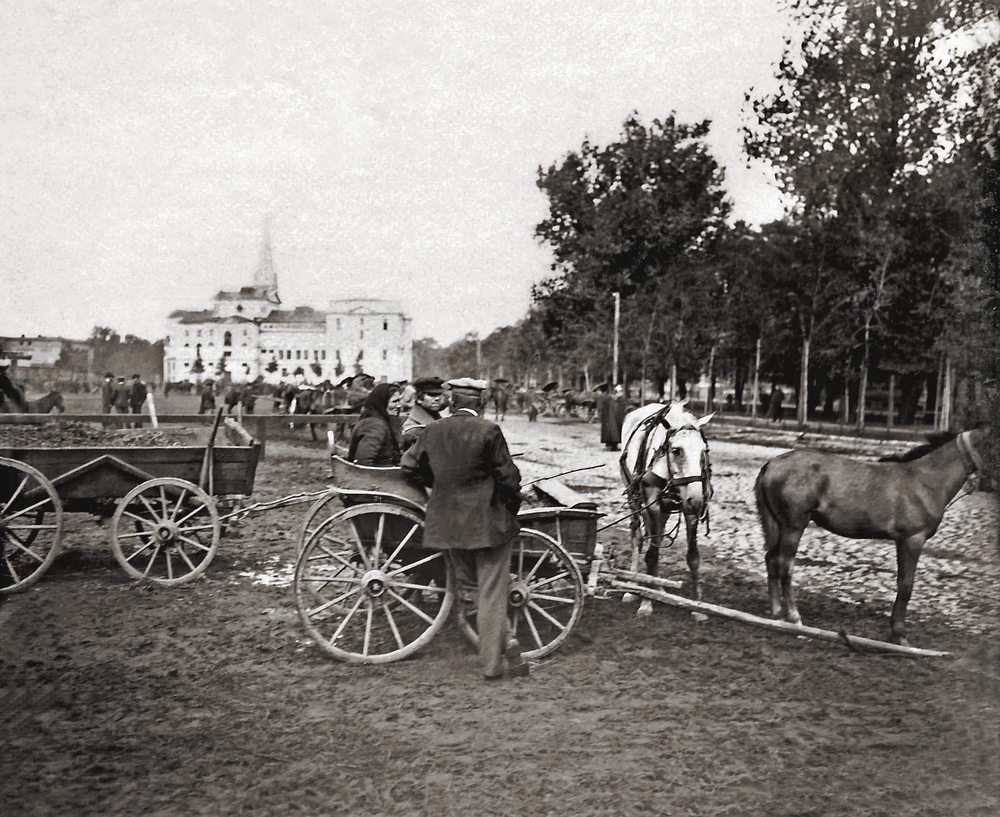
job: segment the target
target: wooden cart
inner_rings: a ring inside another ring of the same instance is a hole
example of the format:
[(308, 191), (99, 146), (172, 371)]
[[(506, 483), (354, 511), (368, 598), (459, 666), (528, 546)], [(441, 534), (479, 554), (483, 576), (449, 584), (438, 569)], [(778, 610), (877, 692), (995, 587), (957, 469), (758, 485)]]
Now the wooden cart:
[[(87, 513), (111, 518), (110, 535), (114, 556), (130, 576), (163, 585), (180, 585), (203, 573), (215, 555), (223, 527), (218, 506), (240, 501), (251, 494), (261, 446), (232, 418), (220, 426), (221, 412), (202, 445), (177, 447), (124, 447), (0, 448), (0, 586), (0, 593), (22, 592), (41, 577), (60, 553), (65, 513)], [(227, 438), (227, 445), (214, 444), (220, 427)]]
[[(355, 465), (334, 454), (331, 458), (333, 488), (310, 508), (300, 531), (293, 589), (301, 623), (320, 647), (338, 659), (358, 663), (380, 663), (402, 659), (429, 642), (446, 621), (453, 604), (458, 604), (460, 630), (477, 644), (476, 611), (471, 594), (456, 587), (443, 552), (421, 548), (426, 492), (405, 480), (400, 468), (379, 468)], [(533, 508), (518, 515), (523, 526), (513, 546), (508, 606), (512, 633), (520, 640), (524, 657), (537, 658), (549, 654), (565, 642), (581, 616), (585, 592), (583, 575), (594, 549), (586, 545), (596, 538), (596, 509)]]

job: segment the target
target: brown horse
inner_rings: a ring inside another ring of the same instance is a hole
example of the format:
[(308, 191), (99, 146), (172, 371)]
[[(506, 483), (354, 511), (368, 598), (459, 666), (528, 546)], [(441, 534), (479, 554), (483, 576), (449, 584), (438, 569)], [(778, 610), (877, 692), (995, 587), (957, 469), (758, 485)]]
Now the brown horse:
[(904, 455), (897, 461), (865, 462), (841, 455), (809, 450), (794, 450), (766, 462), (758, 476), (754, 490), (764, 535), (765, 556), (772, 616), (780, 617), (783, 600), (788, 622), (802, 624), (792, 590), (791, 573), (800, 538), (810, 521), (837, 535), (854, 539), (891, 539), (897, 544), (897, 593), (890, 619), (893, 642), (905, 644), (905, 612), (912, 592), (916, 566), (924, 542), (936, 532), (948, 504), (974, 472), (986, 470), (981, 453), (990, 433), (983, 428), (962, 433), (936, 445), (921, 446), (915, 459)]

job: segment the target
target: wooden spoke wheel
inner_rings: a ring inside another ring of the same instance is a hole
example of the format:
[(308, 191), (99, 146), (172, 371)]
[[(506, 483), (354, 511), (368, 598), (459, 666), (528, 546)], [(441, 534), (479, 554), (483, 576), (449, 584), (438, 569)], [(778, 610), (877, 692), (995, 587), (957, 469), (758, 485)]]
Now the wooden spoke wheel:
[(299, 530), (295, 545), (296, 558), (301, 552), (305, 543), (321, 522), (342, 510), (343, 506), (338, 492), (332, 491), (319, 499), (310, 507)]
[[(581, 570), (569, 552), (554, 539), (536, 530), (522, 529), (514, 541), (511, 562), (511, 579), (508, 598), (508, 612), (511, 636), (517, 638), (525, 658), (539, 658), (550, 654), (565, 642), (582, 614), (585, 593)], [(478, 648), (475, 602), (463, 601), (460, 605), (459, 626), (464, 635)]]
[(61, 546), (63, 525), (63, 508), (57, 493), (50, 481), (34, 467), (16, 460), (0, 457), (0, 593), (13, 593), (22, 591), (34, 583), (50, 566), (58, 554)]
[(446, 622), (453, 602), (452, 586), (444, 552), (422, 549), (423, 519), (411, 510), (388, 504), (375, 503), (350, 507), (325, 519), (308, 537), (297, 562), (292, 586), (300, 619), (309, 634), (323, 650), (341, 660), (354, 663), (386, 663), (406, 657), (427, 644)]
[(220, 518), (213, 497), (190, 482), (174, 478), (157, 478), (138, 485), (121, 500), (112, 520), (111, 535), (114, 557), (130, 576), (168, 586), (183, 584), (203, 574), (216, 553), (221, 533)]

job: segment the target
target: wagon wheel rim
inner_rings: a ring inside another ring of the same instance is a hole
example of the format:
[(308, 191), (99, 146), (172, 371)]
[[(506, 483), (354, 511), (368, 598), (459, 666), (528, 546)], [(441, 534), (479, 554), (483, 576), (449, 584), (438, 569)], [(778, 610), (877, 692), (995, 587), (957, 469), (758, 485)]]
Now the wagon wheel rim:
[(36, 582), (49, 568), (61, 549), (63, 526), (63, 511), (61, 501), (52, 483), (36, 468), (20, 461), (0, 457), (0, 593), (7, 594), (21, 592)]
[(188, 582), (203, 574), (216, 554), (221, 533), (221, 523), (217, 508), (211, 495), (192, 483), (177, 478), (157, 478), (140, 484), (131, 490), (120, 502), (112, 520), (111, 537), (113, 551), (116, 559), (130, 577), (166, 586), (174, 586)]
[(331, 491), (320, 498), (310, 507), (299, 530), (295, 545), (295, 551), (296, 559), (300, 555), (305, 544), (310, 536), (322, 522), (342, 509), (339, 492)]
[[(514, 542), (511, 559), (511, 579), (508, 594), (508, 618), (511, 637), (518, 638), (523, 658), (536, 659), (550, 654), (566, 642), (582, 615), (585, 593), (582, 571), (571, 554), (553, 538), (537, 530), (522, 528)], [(479, 644), (475, 601), (463, 602), (458, 617), (460, 630), (475, 647)]]
[(328, 517), (309, 535), (296, 563), (293, 587), (299, 618), (311, 638), (326, 652), (344, 662), (369, 664), (386, 663), (404, 658), (427, 644), (447, 621), (453, 602), (452, 582), (443, 552), (422, 549), (423, 520), (415, 511), (388, 504), (356, 505)]

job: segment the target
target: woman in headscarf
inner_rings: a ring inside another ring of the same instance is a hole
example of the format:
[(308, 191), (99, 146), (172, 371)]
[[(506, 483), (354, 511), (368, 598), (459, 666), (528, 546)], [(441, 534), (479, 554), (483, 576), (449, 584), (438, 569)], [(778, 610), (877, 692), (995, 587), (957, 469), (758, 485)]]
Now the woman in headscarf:
[(374, 388), (365, 401), (360, 418), (353, 431), (348, 452), (348, 460), (362, 465), (375, 466), (397, 466), (401, 455), (398, 437), (394, 430), (388, 410), (389, 403), (395, 388), (394, 384), (380, 383)]

